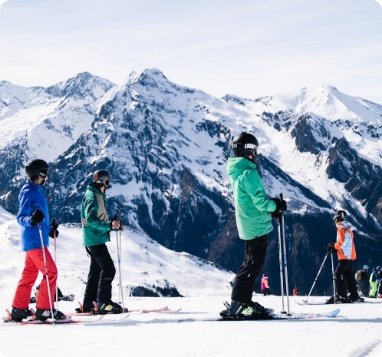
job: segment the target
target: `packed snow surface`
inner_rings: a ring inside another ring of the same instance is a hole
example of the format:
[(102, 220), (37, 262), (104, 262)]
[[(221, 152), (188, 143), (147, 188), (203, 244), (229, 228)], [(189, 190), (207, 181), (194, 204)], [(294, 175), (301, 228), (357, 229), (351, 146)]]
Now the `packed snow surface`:
[[(58, 357), (79, 356), (185, 356), (307, 356), (314, 357), (331, 356), (342, 357), (382, 356), (381, 324), (382, 320), (382, 299), (368, 299), (363, 303), (336, 305), (298, 305), (305, 297), (289, 297), (290, 312), (328, 312), (339, 307), (341, 311), (338, 317), (319, 320), (290, 320), (227, 322), (202, 321), (180, 322), (186, 319), (213, 319), (218, 318), (224, 302), (230, 298), (229, 281), (234, 277), (232, 273), (220, 269), (188, 254), (172, 252), (137, 232), (125, 231), (122, 235), (122, 276), (125, 306), (131, 309), (146, 309), (167, 306), (171, 309), (182, 309), (177, 313), (145, 313), (133, 312), (124, 320), (118, 322), (106, 320), (119, 320), (123, 315), (106, 316), (103, 321), (86, 324), (46, 325), (19, 325), (0, 323), (0, 356)], [(61, 311), (72, 312), (82, 300), (89, 260), (82, 246), (80, 229), (75, 225), (59, 226), (60, 235), (57, 240), (57, 262), (59, 269), (58, 285), (64, 294), (75, 294), (74, 302), (60, 301), (58, 307)], [(0, 208), (0, 305), (5, 317), (5, 309), (10, 308), (14, 292), (23, 267), (24, 257), (19, 244), (19, 228), (13, 216)], [(128, 286), (150, 284), (159, 284), (165, 280), (175, 285), (183, 297), (176, 298), (156, 297), (129, 297)], [(254, 293), (253, 300), (278, 312), (282, 311), (282, 300), (280, 296), (264, 296)], [(117, 258), (114, 235), (108, 246), (117, 268)], [(119, 302), (118, 272), (113, 285), (113, 300)], [(325, 296), (309, 298), (315, 301), (325, 301)], [(49, 250), (54, 254), (53, 243)], [(286, 310), (288, 305), (285, 297), (284, 304)]]

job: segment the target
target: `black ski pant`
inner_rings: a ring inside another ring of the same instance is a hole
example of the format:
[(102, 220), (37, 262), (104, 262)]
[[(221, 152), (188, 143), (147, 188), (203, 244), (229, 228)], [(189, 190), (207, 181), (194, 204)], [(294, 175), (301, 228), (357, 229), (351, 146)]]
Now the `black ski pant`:
[(337, 294), (343, 297), (347, 297), (347, 292), (349, 292), (352, 299), (358, 298), (358, 295), (353, 272), (353, 260), (339, 260), (337, 267), (335, 271), (335, 279)]
[(255, 238), (251, 240), (245, 241), (245, 255), (243, 263), (236, 274), (232, 291), (231, 298), (233, 301), (245, 303), (251, 302), (256, 278), (264, 266), (267, 244), (267, 235), (263, 235), (263, 236)]
[(116, 272), (113, 261), (105, 244), (100, 244), (93, 246), (87, 246), (86, 249), (91, 259), (89, 272), (85, 291), (83, 304), (85, 309), (89, 309), (93, 307), (93, 300), (100, 304), (111, 301), (112, 291), (112, 282)]

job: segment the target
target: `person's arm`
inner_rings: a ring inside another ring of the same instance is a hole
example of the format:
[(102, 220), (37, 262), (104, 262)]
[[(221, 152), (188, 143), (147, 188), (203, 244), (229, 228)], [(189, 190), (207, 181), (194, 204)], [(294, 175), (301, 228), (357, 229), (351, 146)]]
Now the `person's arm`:
[(35, 201), (31, 199), (31, 197), (29, 193), (24, 193), (20, 195), (19, 207), (19, 211), (17, 216), (16, 219), (19, 225), (25, 227), (30, 227), (32, 226), (31, 221), (31, 214), (33, 213), (34, 209)]
[(337, 241), (338, 242), (334, 243), (334, 248), (337, 250), (342, 250), (342, 245), (344, 244), (345, 238), (345, 230), (342, 228), (338, 228), (337, 231)]
[(111, 221), (103, 221), (98, 218), (98, 204), (96, 199), (88, 199), (83, 202), (85, 219), (88, 225), (93, 228), (103, 231), (107, 232), (111, 230), (112, 229), (111, 225)]
[(246, 191), (249, 195), (253, 204), (258, 211), (263, 212), (268, 212), (270, 213), (276, 211), (276, 203), (272, 200), (267, 197), (263, 183), (258, 173), (254, 172), (248, 172), (243, 176), (242, 180), (243, 186)]

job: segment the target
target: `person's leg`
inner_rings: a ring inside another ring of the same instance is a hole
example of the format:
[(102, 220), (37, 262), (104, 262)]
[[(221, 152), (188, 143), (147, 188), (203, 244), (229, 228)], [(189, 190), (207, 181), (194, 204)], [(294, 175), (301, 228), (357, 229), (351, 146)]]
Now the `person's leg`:
[(21, 277), (18, 283), (12, 304), (12, 307), (19, 309), (27, 309), (29, 305), (32, 288), (37, 278), (38, 274), (38, 269), (29, 255), (26, 251), (25, 259), (25, 263), (24, 268), (22, 272)]
[(231, 299), (236, 302), (247, 303), (247, 304), (251, 302), (256, 278), (264, 266), (267, 244), (267, 235), (265, 235), (245, 242), (245, 258), (235, 277), (234, 285), (232, 290)]
[(51, 301), (49, 301), (49, 297), (47, 283), (43, 253), (41, 248), (30, 251), (30, 256), (34, 263), (41, 272), (43, 274), (43, 278), (40, 284), (40, 287), (36, 304), (37, 309), (46, 310), (50, 310), (52, 302), (53, 307), (56, 286), (57, 276), (58, 274), (56, 266), (50, 254), (49, 250), (45, 246), (45, 255), (48, 273), (49, 286), (50, 294)]
[(359, 282), (359, 289), (362, 295), (366, 295), (365, 285), (364, 280), (361, 279)]
[(99, 281), (101, 270), (101, 268), (97, 261), (93, 256), (90, 249), (86, 246), (86, 250), (90, 257), (90, 266), (86, 285), (83, 302), (83, 307), (85, 312), (89, 311), (94, 307), (93, 302), (97, 302), (97, 296)]
[(344, 264), (345, 267), (343, 272), (343, 276), (346, 286), (347, 290), (350, 294), (350, 296), (351, 300), (355, 300), (359, 297), (358, 295), (353, 272), (353, 261), (351, 260), (346, 260)]
[(335, 279), (334, 277), (335, 282), (337, 295), (342, 296), (340, 297), (346, 298), (347, 295), (346, 290), (346, 284), (343, 277), (344, 272), (347, 268), (346, 260), (340, 260), (335, 271)]
[(116, 272), (113, 261), (111, 257), (105, 244), (98, 245), (89, 247), (92, 255), (98, 264), (101, 270), (99, 279), (97, 297), (97, 302), (99, 306), (102, 303), (107, 303), (111, 301), (112, 291), (112, 282), (114, 278)]
[(370, 281), (370, 291), (369, 296), (371, 297), (375, 297), (377, 296), (378, 284), (378, 280), (376, 281)]

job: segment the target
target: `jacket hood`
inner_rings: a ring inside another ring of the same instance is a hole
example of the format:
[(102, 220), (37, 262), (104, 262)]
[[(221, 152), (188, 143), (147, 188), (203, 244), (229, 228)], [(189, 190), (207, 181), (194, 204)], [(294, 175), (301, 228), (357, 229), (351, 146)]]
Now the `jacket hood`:
[(354, 230), (354, 226), (350, 223), (347, 221), (342, 221), (336, 224), (337, 227), (342, 227), (344, 229), (352, 231)]
[(233, 179), (237, 179), (243, 172), (244, 171), (249, 169), (250, 170), (256, 169), (256, 164), (251, 161), (250, 160), (243, 157), (236, 157), (234, 158), (230, 158), (228, 159), (226, 168), (227, 170), (227, 174)]

